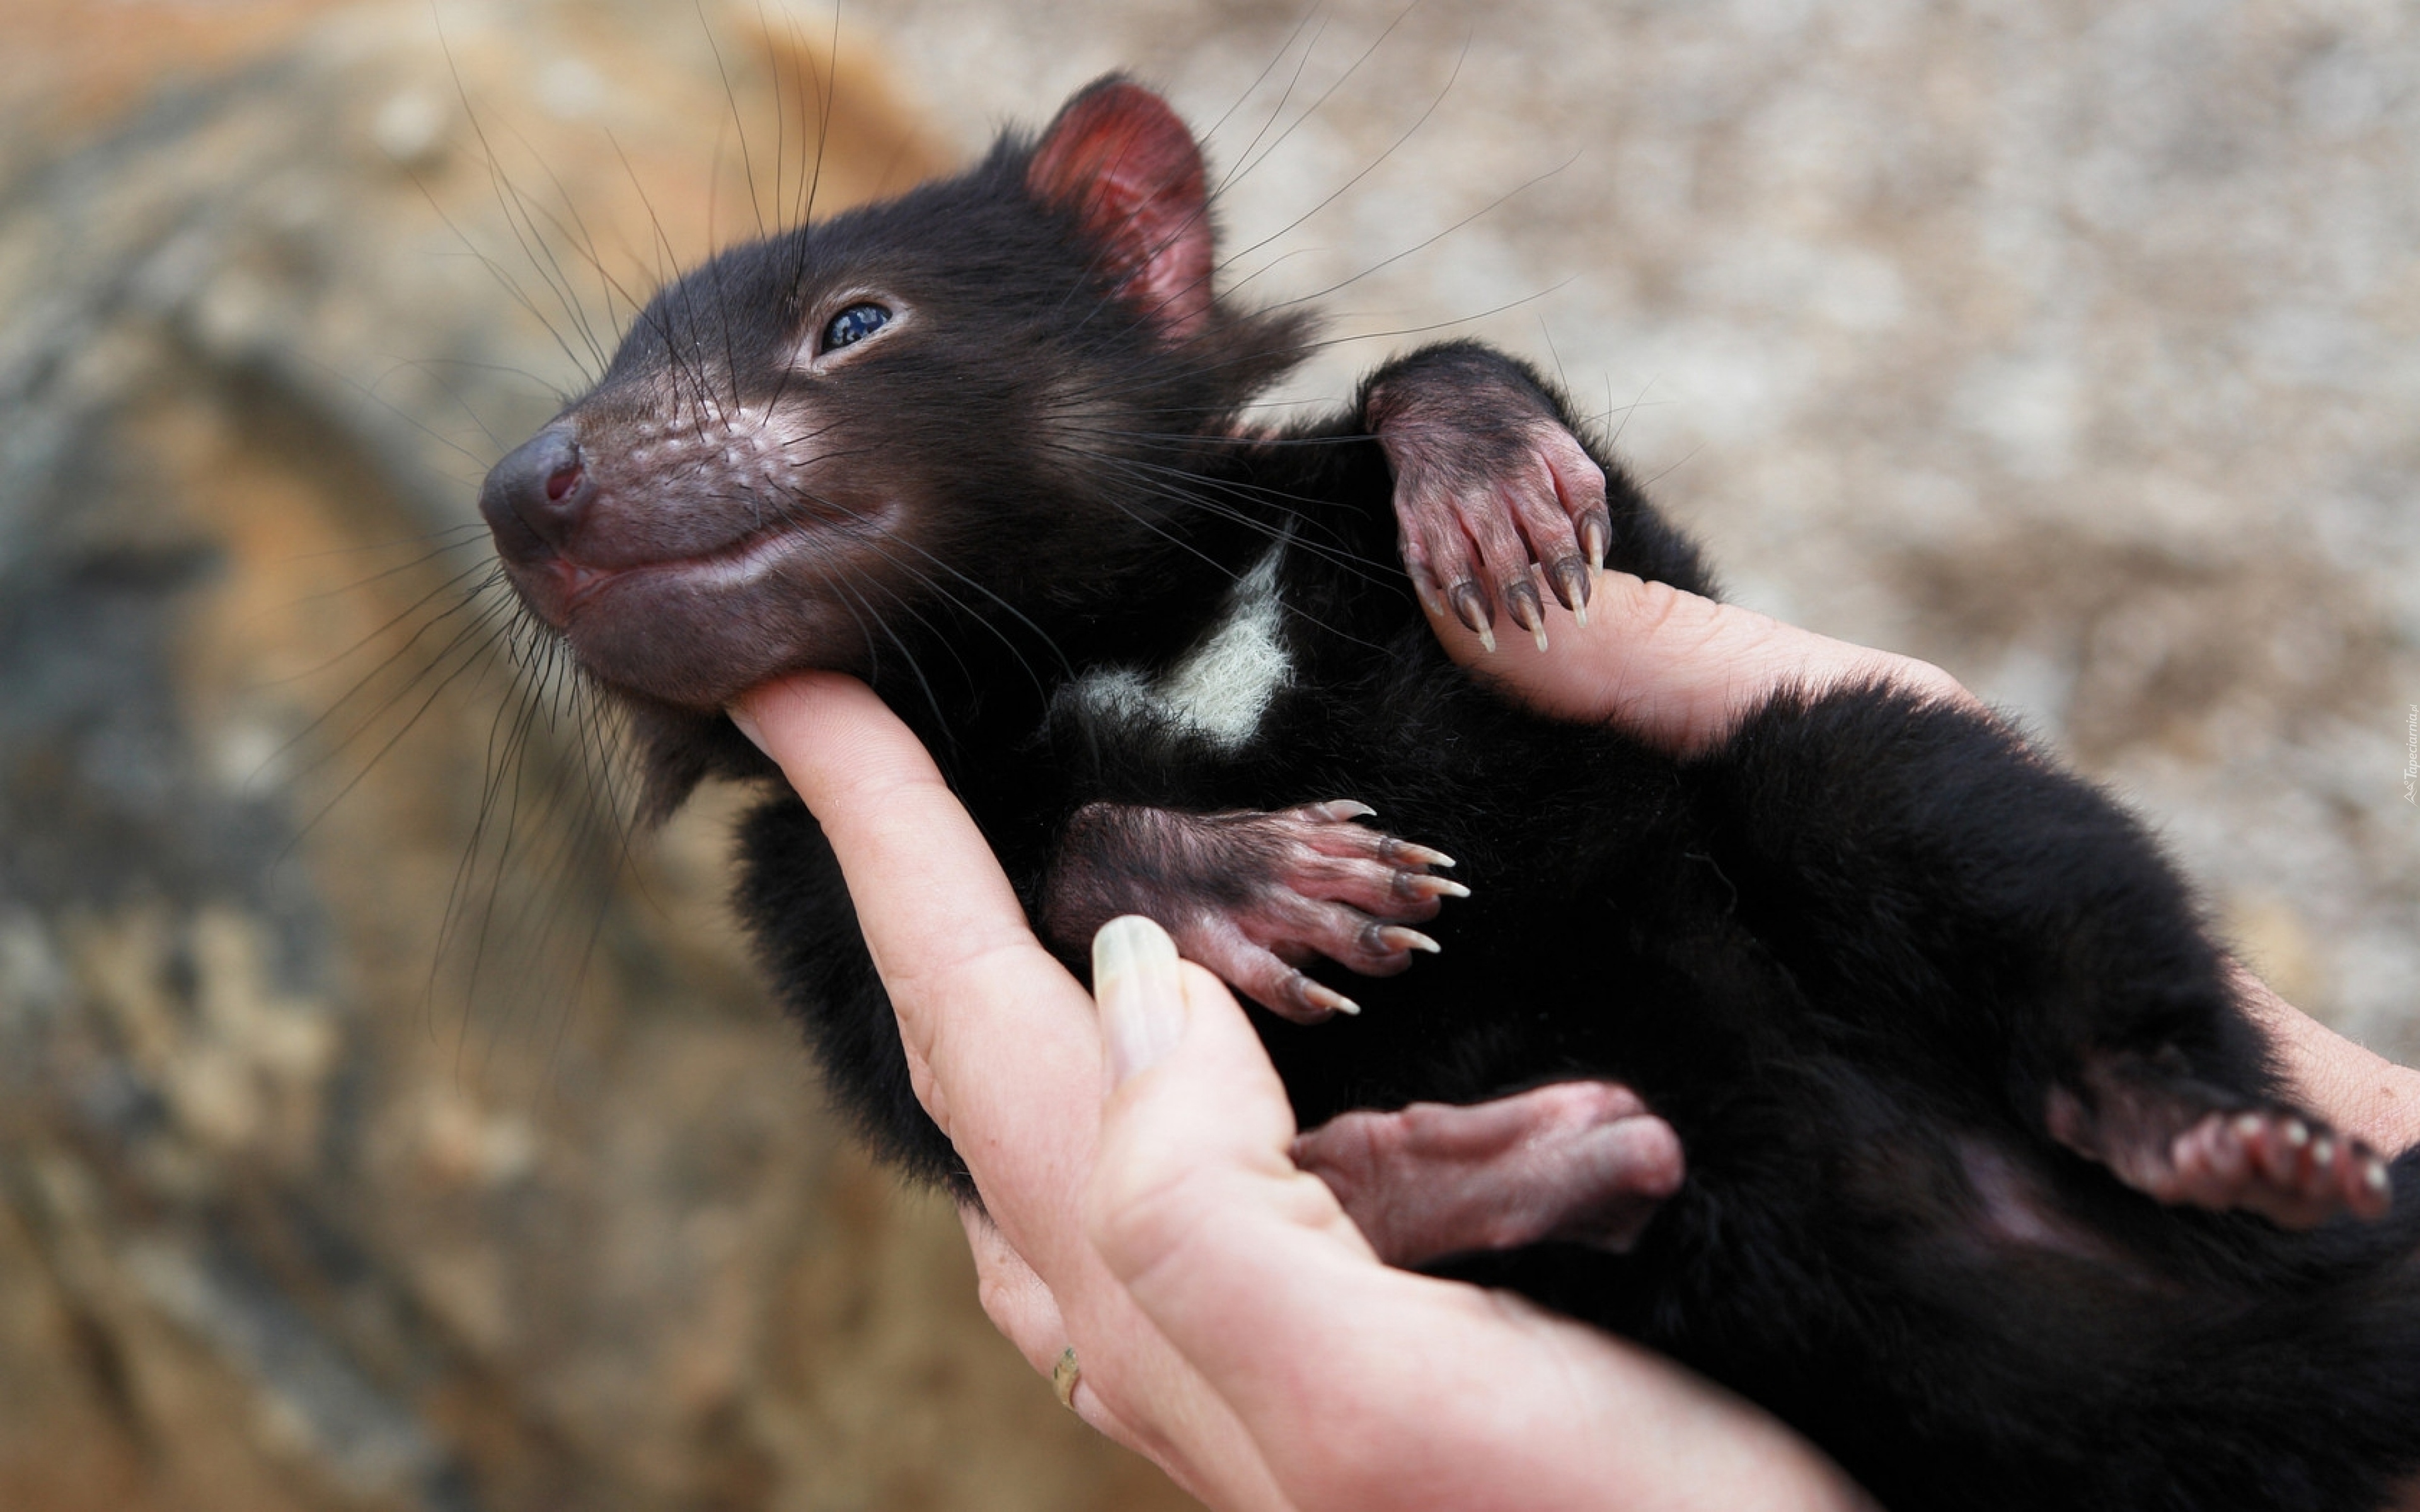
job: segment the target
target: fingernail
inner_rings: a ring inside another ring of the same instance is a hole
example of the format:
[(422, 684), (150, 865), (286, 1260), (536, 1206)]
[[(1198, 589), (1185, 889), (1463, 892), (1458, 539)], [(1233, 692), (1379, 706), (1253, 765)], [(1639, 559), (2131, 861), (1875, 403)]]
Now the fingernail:
[(766, 748), (759, 730), (752, 716), (739, 704), (726, 706), (724, 713), (737, 729), (762, 752)]
[(1165, 1058), (1182, 1038), (1187, 1019), (1175, 943), (1158, 924), (1141, 916), (1122, 916), (1100, 927), (1093, 943), (1094, 985), (1113, 1079), (1119, 1084)]

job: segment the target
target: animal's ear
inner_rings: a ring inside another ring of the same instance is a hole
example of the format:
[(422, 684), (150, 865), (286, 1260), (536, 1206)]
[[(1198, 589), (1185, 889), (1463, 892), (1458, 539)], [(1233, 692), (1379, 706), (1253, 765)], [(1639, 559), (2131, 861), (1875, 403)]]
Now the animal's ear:
[(1104, 271), (1134, 308), (1172, 345), (1200, 332), (1210, 315), (1213, 248), (1203, 160), (1188, 129), (1159, 96), (1115, 75), (1095, 83), (1070, 100), (1046, 131), (1027, 170), (1027, 186), (1039, 200), (1071, 211), (1108, 259)]

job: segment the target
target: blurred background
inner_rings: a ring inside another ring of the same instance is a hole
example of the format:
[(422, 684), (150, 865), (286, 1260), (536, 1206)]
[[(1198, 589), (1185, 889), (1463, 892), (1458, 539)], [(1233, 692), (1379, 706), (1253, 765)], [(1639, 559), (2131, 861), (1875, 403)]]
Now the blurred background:
[(2401, 3), (1433, 2), (1426, 5), (1065, 0), (1047, 12), (947, 0), (848, 7), (597, 0), (10, 0), (0, 19), (0, 1507), (89, 1508), (1142, 1508), (1183, 1504), (1152, 1469), (1091, 1439), (986, 1326), (947, 1209), (899, 1189), (835, 1135), (790, 1029), (767, 1007), (721, 907), (733, 793), (707, 793), (662, 834), (624, 843), (604, 731), (505, 635), (473, 502), (483, 470), (580, 387), (645, 290), (721, 240), (939, 172), (1116, 66), (1168, 88), (1223, 171), (1231, 285), (1328, 308), (1337, 340), (1287, 397), (1330, 403), (1390, 350), (1437, 334), (1481, 334), (1558, 371), (1753, 606), (1942, 662), (2140, 808), (2185, 859), (2231, 939), (2290, 998), (2391, 1055), (2420, 1057), (2420, 23)]

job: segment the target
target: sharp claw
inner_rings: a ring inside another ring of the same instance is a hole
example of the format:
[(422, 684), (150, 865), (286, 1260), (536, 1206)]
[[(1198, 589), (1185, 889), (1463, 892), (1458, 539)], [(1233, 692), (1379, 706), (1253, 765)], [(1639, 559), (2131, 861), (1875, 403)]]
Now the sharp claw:
[(1301, 989), (1303, 999), (1312, 1007), (1328, 1012), (1348, 1015), (1358, 1015), (1360, 1007), (1351, 999), (1318, 982), (1306, 980)]
[(1389, 950), (1418, 950), (1429, 953), (1441, 953), (1441, 946), (1432, 938), (1419, 932), (1401, 926), (1388, 926), (1379, 931), (1378, 937)]
[(1591, 574), (1584, 562), (1575, 557), (1568, 557), (1555, 564), (1548, 575), (1559, 600), (1574, 615), (1577, 624), (1584, 628), (1587, 624), (1587, 607), (1590, 596)]
[(1424, 898), (1441, 897), (1466, 898), (1470, 895), (1470, 888), (1450, 879), (1423, 873), (1399, 873), (1398, 890), (1414, 897)]
[(1504, 595), (1508, 614), (1523, 628), (1530, 632), (1539, 651), (1545, 652), (1548, 643), (1544, 628), (1543, 607), (1536, 588), (1528, 581), (1517, 581), (1507, 586)]
[(1331, 820), (1345, 821), (1374, 816), (1378, 810), (1357, 800), (1339, 799), (1316, 805), (1314, 810), (1321, 817)]
[(1582, 548), (1594, 571), (1602, 571), (1609, 546), (1609, 517), (1605, 510), (1590, 509), (1583, 513), (1578, 521), (1578, 535)]
[(1492, 628), (1492, 613), (1485, 597), (1474, 583), (1465, 582), (1451, 590), (1450, 598), (1456, 615), (1465, 625), (1480, 637), (1484, 650), (1491, 654), (1497, 649)]
[(1430, 867), (1450, 869), (1457, 865), (1451, 856), (1429, 847), (1398, 841), (1394, 854), (1404, 859)]

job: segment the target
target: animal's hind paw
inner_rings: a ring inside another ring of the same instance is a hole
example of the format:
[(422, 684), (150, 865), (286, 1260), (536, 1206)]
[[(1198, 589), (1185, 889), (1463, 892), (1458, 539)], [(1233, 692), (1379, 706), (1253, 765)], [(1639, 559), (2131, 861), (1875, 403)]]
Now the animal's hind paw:
[(2393, 1196), (2388, 1163), (2379, 1152), (2304, 1114), (2275, 1106), (2222, 1106), (2216, 1092), (2134, 1061), (2114, 1057), (2088, 1067), (2084, 1078), (2091, 1102), (2064, 1088), (2053, 1091), (2048, 1109), (2049, 1131), (2070, 1149), (2102, 1162), (2125, 1183), (2164, 1203), (2256, 1212), (2286, 1228), (2310, 1228), (2342, 1214), (2375, 1220), (2389, 1211)]
[(1591, 585), (1611, 544), (1606, 474), (1528, 383), (1482, 352), (1440, 353), (1382, 378), (1368, 395), (1366, 417), (1393, 471), (1404, 560), (1415, 588), (1433, 613), (1451, 612), (1493, 651), (1496, 616), (1501, 611), (1546, 648), (1541, 581), (1584, 625)]
[(1678, 1135), (1630, 1090), (1611, 1083), (1574, 1080), (1471, 1105), (1416, 1103), (1398, 1111), (1348, 1113), (1298, 1136), (1292, 1152), (1297, 1165), (1321, 1177), (1380, 1256), (1390, 1264), (1408, 1267), (1450, 1255), (1512, 1248), (1547, 1241), (1575, 1242), (1620, 1253), (1629, 1250), (1686, 1174)]
[(2263, 1214), (2284, 1227), (2311, 1227), (2343, 1211), (2369, 1220), (2383, 1216), (2391, 1207), (2392, 1190), (2387, 1161), (2362, 1143), (2283, 1110), (2266, 1109), (2234, 1114), (2211, 1113), (2171, 1141), (2166, 1193), (2152, 1192), (2164, 1200), (2216, 1209), (2239, 1208)]
[(1370, 977), (1400, 974), (1417, 952), (1439, 949), (1435, 940), (1407, 925), (1435, 917), (1445, 897), (1466, 896), (1468, 889), (1432, 870), (1454, 864), (1449, 856), (1356, 822), (1373, 811), (1358, 802), (1341, 800), (1270, 812), (1241, 810), (1203, 814), (1110, 803), (1091, 804), (1075, 815), (1047, 890), (1045, 927), (1062, 948), (1079, 949), (1102, 922), (1124, 913), (1141, 913), (1164, 924), (1184, 956), (1204, 965), (1260, 1004), (1295, 1022), (1311, 1023), (1359, 1010), (1348, 997), (1309, 978), (1299, 967), (1321, 956)]

